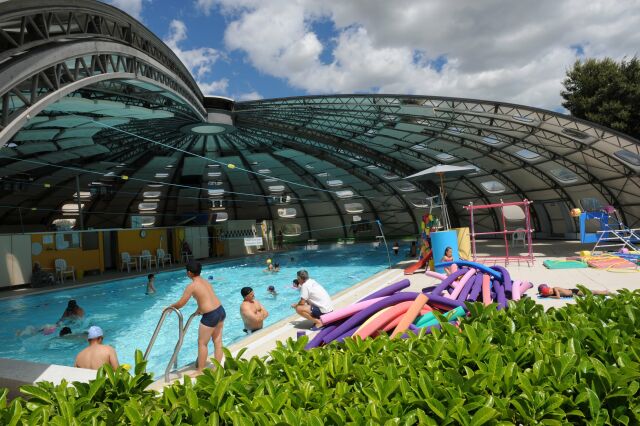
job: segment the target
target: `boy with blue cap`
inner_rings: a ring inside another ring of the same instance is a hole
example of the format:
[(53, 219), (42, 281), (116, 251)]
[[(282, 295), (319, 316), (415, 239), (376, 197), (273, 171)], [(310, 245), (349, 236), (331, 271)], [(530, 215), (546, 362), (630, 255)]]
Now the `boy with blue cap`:
[(98, 326), (91, 326), (88, 330), (87, 338), (89, 346), (80, 352), (77, 356), (73, 367), (91, 369), (96, 370), (106, 364), (110, 364), (114, 370), (118, 368), (119, 365), (117, 355), (115, 349), (111, 346), (102, 344), (103, 340), (103, 330)]

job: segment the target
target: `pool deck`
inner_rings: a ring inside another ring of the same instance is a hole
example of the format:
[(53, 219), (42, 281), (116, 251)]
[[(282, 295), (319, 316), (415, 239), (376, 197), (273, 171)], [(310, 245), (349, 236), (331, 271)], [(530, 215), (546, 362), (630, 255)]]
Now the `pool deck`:
[[(623, 288), (632, 289), (640, 288), (639, 272), (614, 272), (590, 268), (550, 270), (544, 267), (542, 262), (547, 259), (563, 259), (568, 256), (575, 256), (582, 250), (589, 250), (592, 246), (583, 245), (576, 241), (542, 240), (533, 243), (535, 265), (529, 265), (525, 262), (511, 262), (507, 267), (513, 279), (530, 281), (536, 285), (546, 283), (552, 286), (571, 287), (581, 284), (590, 289), (604, 289), (615, 291)], [(405, 278), (410, 279), (410, 287), (406, 290), (419, 291), (425, 287), (436, 284), (438, 280), (429, 277), (419, 272), (409, 276), (404, 276), (404, 269), (415, 261), (391, 255), (396, 264), (391, 268), (380, 272), (356, 285), (333, 296), (335, 309), (346, 306), (387, 285)], [(227, 347), (235, 356), (241, 349), (247, 348), (242, 357), (267, 356), (272, 349), (276, 347), (276, 342), (296, 337), (298, 331), (304, 330), (311, 339), (315, 333), (308, 331), (312, 323), (292, 313), (292, 315)], [(131, 273), (109, 272), (98, 276), (87, 277), (83, 280), (69, 285), (32, 289), (24, 289), (0, 292), (0, 299), (22, 296), (79, 287), (124, 278), (139, 277), (143, 280), (147, 273)], [(496, 240), (481, 242), (478, 247), (478, 256), (494, 256), (503, 254), (504, 248), (502, 243)], [(547, 309), (574, 302), (570, 299), (539, 299), (536, 295), (536, 289), (532, 288), (527, 294)], [(193, 365), (181, 368), (178, 372), (171, 375), (172, 380), (193, 372)], [(202, 264), (211, 264), (232, 260), (229, 258), (203, 259)], [(165, 384), (163, 376), (149, 387), (160, 391)], [(183, 265), (175, 263), (172, 268), (162, 269), (158, 272), (183, 269)], [(186, 346), (196, 342), (185, 342)], [(72, 367), (55, 366), (67, 369)]]
[[(543, 261), (547, 259), (557, 260), (576, 255), (582, 250), (591, 249), (575, 241), (552, 241), (538, 241), (533, 244), (535, 261), (534, 265), (529, 265), (525, 262), (511, 262), (507, 267), (513, 279), (530, 281), (536, 286), (544, 282), (550, 285), (571, 288), (579, 284), (593, 290), (608, 290), (613, 292), (624, 288), (631, 289), (640, 288), (639, 272), (614, 272), (590, 268), (550, 270), (543, 266)], [(401, 260), (399, 256), (391, 259), (399, 261), (390, 269), (384, 270), (360, 283), (333, 296), (334, 304), (336, 309), (346, 306), (387, 285), (405, 278), (410, 279), (410, 285), (407, 291), (419, 291), (425, 287), (436, 284), (440, 281), (419, 272), (408, 276), (404, 276), (404, 268), (414, 263), (414, 260)], [(310, 331), (311, 322), (294, 314), (227, 347), (234, 356), (245, 347), (243, 358), (268, 356), (269, 352), (276, 347), (276, 342), (296, 337), (298, 331), (304, 330), (311, 339), (315, 333)], [(525, 293), (546, 308), (559, 307), (569, 303), (574, 303), (572, 299), (554, 299), (538, 298), (536, 287)], [(489, 241), (481, 244), (477, 255), (488, 256), (502, 255), (503, 245), (498, 241)], [(171, 375), (171, 380), (175, 380), (184, 374), (190, 374), (194, 372), (192, 364)], [(165, 384), (163, 376), (151, 385), (152, 389), (161, 390)]]

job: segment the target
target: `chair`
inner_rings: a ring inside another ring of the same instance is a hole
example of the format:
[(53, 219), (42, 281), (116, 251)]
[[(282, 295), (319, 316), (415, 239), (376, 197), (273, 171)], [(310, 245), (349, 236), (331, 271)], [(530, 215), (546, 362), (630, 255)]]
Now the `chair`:
[(165, 262), (168, 262), (171, 266), (172, 264), (172, 258), (171, 254), (167, 253), (165, 253), (164, 249), (160, 248), (159, 247), (156, 251), (156, 256), (157, 262), (161, 262), (163, 269), (165, 266)]
[(512, 243), (515, 247), (516, 242), (521, 241), (524, 248), (526, 245), (526, 230), (522, 228), (517, 228), (513, 234), (512, 235), (511, 240), (512, 238)]
[(183, 251), (182, 254), (182, 259), (181, 259), (183, 263), (188, 263), (191, 257), (192, 258), (193, 258), (193, 254), (189, 252)]
[(134, 266), (136, 271), (138, 271), (138, 265), (137, 261), (133, 260), (128, 252), (121, 252), (121, 271), (123, 271), (126, 265), (126, 267), (128, 272), (130, 273), (130, 266), (132, 265)]
[(75, 283), (76, 279), (75, 278), (75, 271), (74, 267), (68, 267), (65, 259), (56, 259), (54, 263), (56, 275), (60, 277), (61, 283), (64, 283), (64, 277), (70, 275)]
[(141, 268), (142, 266), (142, 262), (145, 262), (146, 264), (147, 269), (150, 269), (152, 263), (154, 264), (157, 269), (158, 265), (158, 264), (156, 256), (152, 256), (149, 250), (142, 250), (140, 257), (141, 261)]

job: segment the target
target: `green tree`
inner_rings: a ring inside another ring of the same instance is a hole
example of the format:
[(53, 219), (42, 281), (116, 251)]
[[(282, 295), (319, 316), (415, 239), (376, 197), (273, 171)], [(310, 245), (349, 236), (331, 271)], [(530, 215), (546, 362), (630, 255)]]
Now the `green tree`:
[(624, 59), (619, 63), (610, 58), (600, 60), (594, 59), (588, 59), (584, 61), (576, 61), (572, 69), (567, 71), (567, 77), (563, 82), (565, 89), (560, 93), (564, 101), (562, 105), (570, 111), (573, 116), (591, 121), (614, 129), (640, 139), (640, 60), (635, 55), (631, 60)]

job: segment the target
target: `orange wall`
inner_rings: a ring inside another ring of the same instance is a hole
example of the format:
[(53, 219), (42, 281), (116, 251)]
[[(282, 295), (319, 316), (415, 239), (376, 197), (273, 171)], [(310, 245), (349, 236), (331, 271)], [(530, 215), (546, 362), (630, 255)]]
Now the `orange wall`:
[[(145, 239), (140, 236), (140, 229), (134, 229), (136, 230), (118, 231), (117, 238), (117, 264), (120, 269), (120, 260), (121, 258), (119, 253), (126, 252), (133, 256), (138, 255), (144, 250), (149, 250), (152, 255), (156, 256), (156, 250), (161, 247), (167, 252), (174, 253), (171, 249), (167, 247), (167, 234), (166, 229), (149, 229), (145, 230), (146, 234)], [(162, 238), (162, 247), (161, 244), (161, 236)]]
[[(98, 242), (100, 247), (96, 250), (82, 250), (82, 248), (71, 248), (63, 250), (55, 250), (55, 236), (54, 243), (45, 245), (43, 243), (43, 250), (40, 255), (32, 255), (32, 263), (39, 262), (42, 268), (55, 269), (55, 259), (65, 259), (69, 267), (74, 266), (76, 273), (76, 278), (81, 279), (85, 271), (92, 270), (99, 270), (104, 273), (104, 260), (101, 254), (103, 251), (103, 237), (102, 232), (99, 232)], [(31, 243), (37, 242), (42, 244), (43, 234), (31, 234)]]

